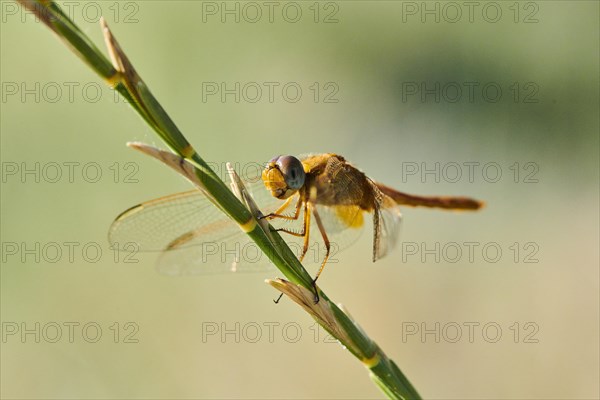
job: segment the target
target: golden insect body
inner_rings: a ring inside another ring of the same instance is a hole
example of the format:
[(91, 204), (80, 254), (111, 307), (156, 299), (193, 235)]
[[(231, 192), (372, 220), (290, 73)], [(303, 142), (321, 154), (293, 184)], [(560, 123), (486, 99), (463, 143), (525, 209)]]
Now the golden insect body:
[[(453, 209), (476, 210), (483, 204), (470, 198), (454, 197), (425, 197), (405, 194), (373, 181), (339, 155), (330, 153), (307, 156), (300, 160), (292, 156), (280, 156), (272, 159), (261, 174), (265, 185), (274, 197), (287, 200), (278, 210), (265, 216), (270, 219), (278, 218), (292, 220), (298, 219), (302, 209), (304, 214), (301, 233), (283, 228), (277, 230), (305, 238), (304, 246), (300, 257), (302, 261), (308, 249), (308, 238), (310, 234), (310, 213), (314, 217), (325, 246), (326, 250), (321, 266), (314, 279), (315, 282), (322, 272), (330, 253), (330, 243), (325, 226), (318, 210), (322, 208), (332, 209), (339, 223), (350, 229), (361, 228), (364, 224), (363, 212), (373, 213), (373, 262), (385, 255), (395, 246), (398, 238), (401, 215), (399, 205), (421, 206)], [(294, 215), (282, 214), (297, 195)]]

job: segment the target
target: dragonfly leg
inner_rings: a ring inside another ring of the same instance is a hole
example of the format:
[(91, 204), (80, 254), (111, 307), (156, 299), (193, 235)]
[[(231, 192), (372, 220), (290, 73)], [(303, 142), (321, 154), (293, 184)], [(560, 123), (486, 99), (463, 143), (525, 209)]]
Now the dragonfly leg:
[[(329, 257), (330, 251), (330, 243), (319, 215), (315, 207), (310, 207), (310, 203), (308, 201), (304, 203), (304, 211), (302, 232), (297, 232), (282, 228), (276, 230), (300, 237), (304, 237), (304, 243), (303, 250), (298, 260), (302, 262), (308, 250), (310, 233), (310, 213), (312, 211), (324, 241), (326, 249), (326, 253), (316, 277), (312, 281), (315, 294), (314, 300), (315, 304), (319, 302), (318, 290), (317, 289), (316, 282), (324, 267)], [(281, 298), (281, 294), (277, 300), (273, 301), (277, 304)], [(298, 211), (300, 207), (300, 202), (299, 202), (297, 207)]]
[[(303, 223), (302, 231), (298, 232), (285, 228), (279, 228), (274, 231), (280, 232), (284, 232), (291, 235), (299, 237), (305, 237), (305, 247), (307, 247), (307, 240), (309, 228), (310, 214), (309, 207), (309, 203), (305, 202), (304, 210)], [(298, 216), (301, 204), (300, 205), (300, 201), (297, 206), (298, 212), (296, 213)], [(302, 252), (302, 258), (304, 257), (305, 251)], [(299, 217), (295, 216), (297, 217), (293, 219), (297, 219)]]
[(302, 252), (299, 258), (299, 261), (302, 262), (308, 250), (309, 245), (310, 229), (310, 212), (312, 207), (310, 207), (308, 202), (305, 203), (304, 216), (304, 224), (303, 231), (305, 232), (304, 239), (304, 243)]
[(293, 216), (286, 215), (282, 214), (287, 208), (292, 201), (293, 197), (288, 198), (282, 206), (278, 208), (275, 212), (262, 217), (263, 218), (270, 219), (281, 218), (279, 219), (297, 220), (299, 216), (302, 203), (301, 199), (299, 198), (295, 208), (295, 211)]
[[(302, 253), (299, 258), (300, 263), (303, 259), (307, 252), (309, 243), (310, 221), (310, 216), (309, 203), (305, 201), (303, 221), (303, 229), (300, 233), (284, 229), (277, 229), (277, 231), (280, 231), (296, 236), (304, 237), (304, 245)], [(275, 304), (278, 304), (284, 294), (282, 292), (276, 300), (273, 300)]]
[(312, 208), (313, 213), (318, 227), (323, 239), (326, 249), (326, 253), (319, 270), (313, 280), (313, 285), (315, 292), (315, 305), (319, 300), (318, 291), (316, 286), (316, 282), (322, 272), (329, 257), (330, 253), (330, 243), (321, 219), (316, 209), (317, 208)]
[(278, 304), (281, 299), (283, 295), (283, 293), (281, 293), (276, 300), (274, 300), (272, 301), (276, 304)]

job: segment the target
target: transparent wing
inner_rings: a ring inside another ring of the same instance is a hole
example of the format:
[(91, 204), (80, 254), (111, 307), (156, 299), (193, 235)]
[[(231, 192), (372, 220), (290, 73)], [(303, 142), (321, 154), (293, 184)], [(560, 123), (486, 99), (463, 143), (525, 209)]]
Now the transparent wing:
[(206, 241), (193, 246), (165, 251), (160, 254), (157, 263), (157, 268), (162, 274), (176, 276), (216, 274), (230, 272), (264, 272), (273, 266), (268, 258), (253, 241), (236, 227), (240, 232), (233, 235), (225, 240), (215, 241)]
[(388, 254), (396, 245), (400, 234), (402, 218), (399, 206), (388, 196), (382, 193), (375, 186), (376, 194), (376, 200), (377, 206), (374, 211), (373, 218), (374, 229), (373, 258), (374, 262)]
[[(170, 275), (180, 275), (213, 273), (243, 266), (249, 270), (262, 269), (269, 264), (268, 258), (258, 259), (252, 252), (258, 250), (237, 225), (212, 204), (200, 191), (194, 190), (163, 197), (137, 205), (127, 210), (117, 217), (109, 229), (109, 241), (112, 248), (125, 251), (162, 252), (158, 262), (158, 271)], [(269, 212), (276, 209), (281, 202), (270, 195), (260, 181), (247, 186), (248, 191), (252, 194), (261, 210)], [(237, 248), (241, 253), (234, 254)]]
[(204, 229), (207, 236), (210, 240), (216, 240), (225, 237), (234, 232), (235, 224), (230, 221), (198, 190), (174, 194), (139, 204), (127, 210), (118, 216), (112, 224), (109, 230), (109, 241), (112, 246), (121, 250), (132, 243), (136, 245), (139, 251), (165, 251), (177, 245), (178, 238), (182, 248), (190, 244), (184, 243), (181, 239), (193, 232), (202, 233), (197, 229)]
[[(124, 251), (127, 245), (135, 244), (139, 251), (164, 251), (193, 246), (206, 241), (220, 241), (238, 233), (239, 229), (236, 224), (232, 221), (218, 209), (198, 190), (193, 190), (167, 196), (139, 204), (127, 210), (119, 215), (112, 224), (109, 230), (109, 241), (113, 247)], [(262, 186), (260, 181), (248, 187), (261, 209), (274, 209), (280, 201), (272, 197)]]

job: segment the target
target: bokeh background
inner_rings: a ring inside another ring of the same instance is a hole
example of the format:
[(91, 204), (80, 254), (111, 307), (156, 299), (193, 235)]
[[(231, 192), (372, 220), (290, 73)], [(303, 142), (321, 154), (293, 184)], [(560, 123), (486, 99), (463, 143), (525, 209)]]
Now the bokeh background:
[[(370, 262), (371, 236), (369, 232), (327, 268), (319, 283), (331, 298), (344, 304), (359, 323), (397, 363), (425, 398), (599, 398), (599, 357), (598, 182), (599, 74), (598, 3), (589, 1), (481, 2), (471, 14), (466, 3), (361, 1), (276, 3), (271, 21), (264, 3), (140, 1), (132, 2), (71, 2), (71, 15), (100, 47), (104, 48), (96, 17), (102, 13), (148, 85), (203, 157), (213, 163), (265, 161), (278, 154), (337, 151), (374, 178), (410, 193), (466, 195), (485, 200), (488, 206), (480, 213), (452, 213), (420, 209), (405, 209), (402, 239), (406, 243), (376, 265)], [(227, 274), (181, 278), (166, 277), (155, 272), (156, 254), (137, 254), (138, 263), (127, 263), (108, 248), (107, 230), (116, 215), (136, 203), (190, 188), (188, 183), (163, 166), (123, 145), (133, 139), (161, 145), (154, 133), (42, 24), (10, 2), (2, 2), (1, 38), (2, 265), (1, 270), (1, 394), (3, 398), (361, 398), (383, 397), (358, 361), (316, 329), (313, 321), (289, 300), (273, 306), (274, 291), (262, 281), (279, 273)], [(239, 102), (206, 93), (206, 85), (278, 82), (272, 103), (266, 90), (255, 104), (243, 92)], [(420, 175), (422, 167), (462, 165), (479, 162), (471, 183), (465, 166), (456, 183), (449, 167), (442, 176)], [(457, 243), (466, 252), (454, 262), (452, 252), (426, 255), (422, 249)], [(298, 102), (286, 101), (280, 88), (293, 81), (303, 89)], [(488, 243), (503, 250), (496, 263), (483, 256), (481, 250)], [(495, 183), (494, 170), (481, 171), (488, 162), (500, 167), (502, 175)], [(478, 242), (473, 261), (467, 256), (465, 242)], [(493, 90), (483, 93), (483, 86), (500, 87), (503, 95), (495, 103)], [(438, 92), (421, 97), (421, 83)], [(235, 14), (221, 16), (224, 7), (239, 11), (239, 23)], [(22, 170), (39, 168), (39, 183), (34, 173), (21, 176)], [(474, 82), (474, 97), (470, 99), (465, 82)], [(61, 179), (54, 181), (55, 164), (61, 165)], [(65, 243), (77, 243), (71, 259)], [(73, 179), (68, 178), (68, 165), (75, 165)], [(264, 14), (253, 23), (257, 5)], [(420, 170), (416, 175), (407, 174), (416, 164)], [(406, 244), (419, 246), (416, 256)], [(103, 331), (93, 344), (96, 327)], [(64, 251), (57, 257), (54, 242)], [(456, 84), (464, 90), (456, 99)], [(59, 325), (62, 335), (53, 342)]]

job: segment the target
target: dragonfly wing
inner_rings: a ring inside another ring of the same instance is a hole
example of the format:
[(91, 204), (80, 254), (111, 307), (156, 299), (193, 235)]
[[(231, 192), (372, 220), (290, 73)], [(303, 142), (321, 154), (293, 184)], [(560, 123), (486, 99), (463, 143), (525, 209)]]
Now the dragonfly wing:
[[(220, 241), (238, 233), (239, 229), (236, 224), (232, 221), (216, 207), (198, 189), (167, 196), (139, 204), (127, 210), (119, 215), (112, 224), (109, 230), (109, 241), (114, 248), (122, 250), (131, 249), (125, 245), (135, 244), (139, 251), (162, 251), (191, 246), (208, 241)], [(281, 201), (273, 198), (263, 186), (261, 181), (248, 185), (248, 189), (255, 199), (262, 210), (274, 210)]]
[[(200, 191), (194, 190), (163, 197), (137, 205), (119, 215), (109, 229), (109, 241), (112, 248), (131, 252), (133, 247), (136, 251), (149, 252), (163, 252), (159, 260), (159, 271), (171, 275), (184, 275), (196, 273), (208, 273), (219, 270), (228, 270), (214, 253), (216, 249), (225, 256), (230, 249), (241, 248), (247, 260), (256, 261), (252, 253), (253, 249), (247, 247), (251, 242), (239, 227), (210, 202)], [(269, 194), (260, 181), (247, 186), (247, 188), (263, 211), (274, 210), (280, 202)], [(211, 256), (210, 260), (206, 257)]]
[(373, 214), (374, 233), (373, 250), (373, 262), (387, 255), (397, 244), (401, 228), (402, 216), (399, 208), (393, 199), (376, 189), (376, 201), (377, 205)]
[(236, 232), (236, 225), (220, 212), (198, 189), (167, 196), (139, 204), (125, 211), (116, 218), (109, 230), (109, 242), (113, 248), (122, 250), (134, 243), (139, 251), (164, 251), (172, 248), (188, 246), (192, 243), (188, 239), (204, 236), (205, 240), (217, 240), (222, 239)]
[[(240, 230), (232, 221), (220, 234), (220, 238), (203, 234), (204, 227), (183, 235), (186, 245), (178, 247), (173, 247), (161, 253), (157, 265), (159, 272), (166, 275), (179, 276), (217, 274), (229, 272), (263, 272), (274, 268), (268, 257), (249, 236)], [(268, 192), (265, 196), (262, 191), (254, 190), (253, 197), (264, 214), (272, 212), (281, 205), (281, 201), (273, 197)], [(251, 190), (258, 188), (247, 188)]]
[(204, 242), (193, 246), (165, 251), (160, 254), (157, 264), (158, 271), (163, 274), (173, 276), (203, 275), (217, 274), (231, 272), (256, 272), (267, 271), (272, 264), (268, 258), (249, 237), (238, 229), (238, 233), (222, 241)]

